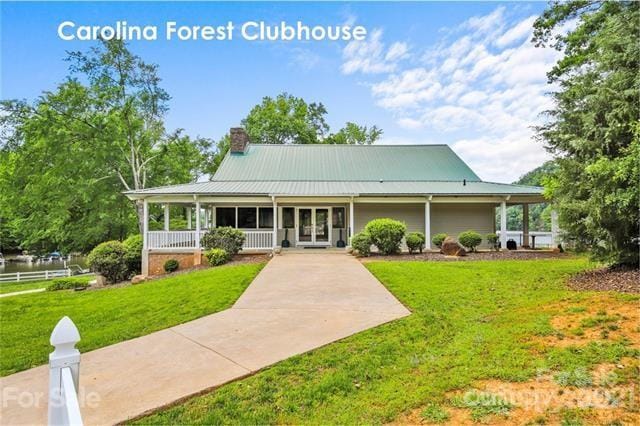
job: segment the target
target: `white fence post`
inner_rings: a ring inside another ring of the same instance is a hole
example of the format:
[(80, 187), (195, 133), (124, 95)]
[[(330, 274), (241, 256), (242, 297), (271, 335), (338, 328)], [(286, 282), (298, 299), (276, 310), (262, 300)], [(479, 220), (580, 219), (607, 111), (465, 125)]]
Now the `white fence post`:
[(16, 281), (19, 282), (20, 280), (20, 272), (17, 272), (16, 275)]
[(51, 334), (50, 343), (55, 349), (49, 356), (50, 376), (48, 410), (48, 425), (82, 425), (82, 422), (77, 395), (79, 382), (79, 375), (80, 353), (75, 347), (80, 338), (79, 332), (71, 319), (65, 316), (58, 323)]

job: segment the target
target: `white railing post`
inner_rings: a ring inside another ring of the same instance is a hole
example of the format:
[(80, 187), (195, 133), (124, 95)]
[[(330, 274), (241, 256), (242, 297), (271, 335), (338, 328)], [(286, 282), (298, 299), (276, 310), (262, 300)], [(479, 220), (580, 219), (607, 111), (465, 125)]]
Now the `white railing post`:
[(82, 425), (77, 396), (79, 381), (80, 352), (74, 347), (80, 339), (79, 332), (71, 319), (65, 316), (56, 325), (50, 337), (50, 343), (55, 349), (49, 356), (50, 377), (49, 384), (48, 415), (48, 425)]

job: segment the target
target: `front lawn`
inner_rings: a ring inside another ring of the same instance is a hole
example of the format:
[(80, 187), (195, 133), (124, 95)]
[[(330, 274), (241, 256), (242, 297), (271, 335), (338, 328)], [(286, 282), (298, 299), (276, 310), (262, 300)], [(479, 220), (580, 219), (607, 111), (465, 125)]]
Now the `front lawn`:
[[(560, 337), (550, 321), (556, 315), (583, 305), (590, 309), (589, 302), (595, 293), (569, 291), (564, 284), (568, 276), (589, 267), (588, 262), (580, 258), (557, 260), (456, 262), (452, 263), (420, 262), (375, 262), (366, 264), (367, 268), (414, 313), (410, 316), (358, 334), (320, 349), (283, 361), (249, 378), (228, 384), (206, 394), (138, 421), (150, 424), (377, 424), (395, 421), (410, 423), (445, 420), (460, 410), (470, 411), (471, 418), (484, 421), (485, 416), (508, 415), (511, 405), (499, 400), (479, 408), (455, 394), (455, 390), (470, 390), (478, 381), (488, 379), (505, 383), (532, 380), (539, 371), (558, 376), (589, 375), (595, 365), (605, 362), (619, 363), (638, 353), (625, 337), (611, 337), (575, 345), (552, 345), (549, 341)], [(610, 299), (626, 305), (638, 300), (637, 296), (612, 294)], [(415, 412), (422, 413), (415, 417), (403, 417)]]
[(84, 352), (140, 336), (223, 310), (231, 306), (265, 264), (260, 263), (234, 266), (225, 266), (187, 273), (132, 286), (79, 292), (69, 291), (48, 292), (9, 297), (0, 299), (0, 311), (2, 323), (0, 330), (0, 375), (6, 375), (46, 363), (48, 355), (53, 349), (48, 343), (50, 334), (58, 321), (65, 315), (70, 317), (78, 327), (81, 337), (78, 348)]

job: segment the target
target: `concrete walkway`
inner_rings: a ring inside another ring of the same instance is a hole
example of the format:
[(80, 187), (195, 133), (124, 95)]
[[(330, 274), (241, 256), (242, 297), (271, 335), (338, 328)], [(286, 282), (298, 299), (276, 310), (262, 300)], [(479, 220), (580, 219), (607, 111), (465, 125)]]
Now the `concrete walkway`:
[(42, 292), (46, 291), (46, 288), (38, 288), (40, 289), (35, 289), (19, 291), (15, 292), (0, 294), (0, 298), (20, 295), (34, 293)]
[[(145, 336), (82, 354), (80, 372), (80, 391), (83, 419), (86, 425), (118, 423), (189, 396), (251, 374), (276, 362), (330, 343), (366, 329), (409, 315), (409, 311), (396, 300), (356, 259), (343, 253), (329, 254), (288, 254), (277, 256), (265, 267), (231, 309)], [(42, 366), (0, 379), (3, 400), (0, 412), (0, 424), (46, 424), (48, 377), (48, 366)]]

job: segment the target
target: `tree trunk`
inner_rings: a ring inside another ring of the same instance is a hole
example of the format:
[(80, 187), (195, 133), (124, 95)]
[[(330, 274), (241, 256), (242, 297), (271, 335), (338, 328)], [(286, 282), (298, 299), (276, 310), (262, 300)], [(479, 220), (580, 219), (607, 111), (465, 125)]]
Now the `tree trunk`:
[(135, 200), (134, 202), (138, 221), (138, 225), (140, 234), (143, 235), (144, 229), (144, 202), (141, 200)]

